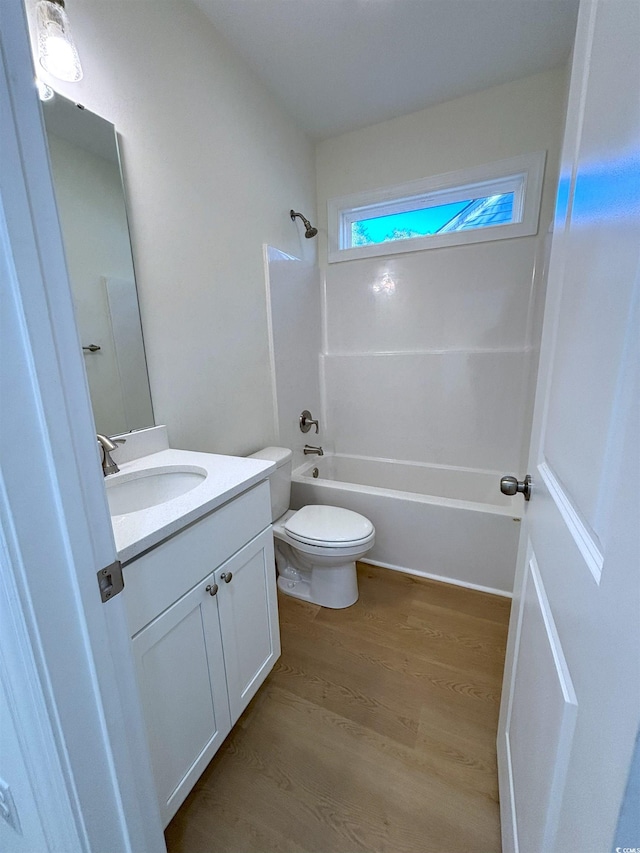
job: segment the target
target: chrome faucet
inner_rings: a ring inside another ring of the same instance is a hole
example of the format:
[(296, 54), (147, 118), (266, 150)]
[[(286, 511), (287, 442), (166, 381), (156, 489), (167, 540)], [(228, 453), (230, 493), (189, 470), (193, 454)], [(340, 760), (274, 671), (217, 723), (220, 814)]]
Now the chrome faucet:
[(304, 455), (314, 455), (323, 456), (324, 454), (323, 448), (315, 446), (305, 445), (303, 451)]
[(101, 434), (97, 434), (97, 440), (102, 449), (102, 464), (103, 474), (105, 477), (111, 474), (118, 473), (120, 469), (112, 458), (110, 454), (117, 449), (117, 445), (126, 443), (126, 439), (117, 439), (113, 440), (107, 436)]

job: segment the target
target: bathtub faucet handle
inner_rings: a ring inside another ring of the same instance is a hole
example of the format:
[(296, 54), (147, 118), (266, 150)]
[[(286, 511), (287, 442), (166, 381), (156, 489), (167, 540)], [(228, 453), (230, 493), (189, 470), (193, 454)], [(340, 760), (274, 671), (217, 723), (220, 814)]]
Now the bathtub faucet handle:
[(299, 418), (299, 424), (301, 432), (306, 433), (310, 430), (312, 426), (315, 426), (315, 431), (317, 435), (319, 431), (318, 419), (313, 419), (311, 414), (309, 410), (304, 410), (301, 414)]

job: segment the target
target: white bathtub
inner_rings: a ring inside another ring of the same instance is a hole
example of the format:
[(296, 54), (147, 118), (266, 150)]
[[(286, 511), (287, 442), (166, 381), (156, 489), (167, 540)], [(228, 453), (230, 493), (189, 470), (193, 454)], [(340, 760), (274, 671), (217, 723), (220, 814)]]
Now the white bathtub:
[[(336, 454), (315, 458), (294, 471), (292, 479), (292, 508), (296, 509), (308, 504), (329, 504), (354, 510), (370, 518), (376, 529), (376, 543), (365, 559), (377, 565), (504, 595), (512, 592), (521, 517), (521, 495), (513, 498), (502, 495), (499, 488), (500, 473), (427, 465)], [(316, 479), (312, 472), (316, 467), (319, 473)]]

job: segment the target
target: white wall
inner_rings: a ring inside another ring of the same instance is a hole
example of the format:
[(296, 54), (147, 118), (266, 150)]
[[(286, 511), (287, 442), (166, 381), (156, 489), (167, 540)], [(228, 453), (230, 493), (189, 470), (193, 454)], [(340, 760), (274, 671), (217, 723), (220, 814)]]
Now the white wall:
[[(532, 396), (532, 367), (536, 362), (547, 231), (552, 219), (565, 102), (566, 70), (562, 68), (496, 87), (317, 144), (318, 217), (322, 238), (319, 251), (325, 277), (326, 309), (325, 352), (323, 359), (327, 424), (338, 452), (524, 473)], [(332, 197), (396, 184), (545, 149), (548, 153), (538, 236), (326, 264), (327, 200)]]
[(297, 467), (304, 459), (302, 449), (305, 443), (315, 445), (322, 444), (325, 436), (324, 425), (320, 419), (318, 435), (313, 428), (305, 434), (299, 429), (299, 418), (302, 410), (309, 410), (315, 419), (320, 418), (320, 395), (318, 361), (321, 345), (321, 297), (319, 276), (317, 265), (298, 259), (269, 246), (265, 246), (266, 276), (270, 314), (270, 335), (276, 418), (276, 440), (279, 445), (290, 448), (294, 451), (293, 466)]
[(304, 240), (301, 228), (289, 219), (289, 208), (310, 212), (315, 208), (313, 145), (290, 120), (277, 102), (234, 54), (201, 12), (190, 3), (173, 0), (146, 2), (86, 0), (67, 7), (86, 76), (79, 84), (55, 84), (61, 92), (114, 123), (121, 137), (125, 177), (130, 204), (132, 240), (156, 421), (168, 424), (171, 443), (178, 447), (241, 454), (275, 441), (262, 248), (265, 241), (295, 255), (312, 259), (315, 241)]

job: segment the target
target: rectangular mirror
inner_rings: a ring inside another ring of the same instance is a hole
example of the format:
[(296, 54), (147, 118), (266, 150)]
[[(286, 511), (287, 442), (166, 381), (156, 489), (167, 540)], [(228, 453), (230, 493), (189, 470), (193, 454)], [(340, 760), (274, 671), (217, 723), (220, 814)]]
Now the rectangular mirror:
[(112, 124), (57, 94), (52, 100), (42, 103), (56, 198), (78, 326), (80, 335), (97, 432), (111, 435), (153, 426), (154, 421), (132, 256), (116, 132)]

